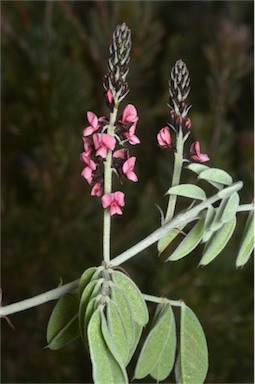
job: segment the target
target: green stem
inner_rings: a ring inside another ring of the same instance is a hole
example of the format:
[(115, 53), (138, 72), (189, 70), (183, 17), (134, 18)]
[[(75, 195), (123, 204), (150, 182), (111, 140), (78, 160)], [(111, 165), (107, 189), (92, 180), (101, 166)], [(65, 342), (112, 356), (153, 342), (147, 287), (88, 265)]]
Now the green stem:
[(20, 312), (25, 310), (42, 304), (49, 301), (55, 300), (59, 298), (65, 294), (70, 292), (74, 290), (78, 287), (80, 279), (77, 279), (77, 280), (46, 292), (31, 298), (19, 302), (4, 306), (0, 308), (0, 317), (2, 317), (15, 313)]
[[(159, 228), (134, 246), (116, 257), (111, 262), (111, 266), (117, 266), (121, 264), (156, 242), (167, 234), (171, 230), (185, 223), (188, 223), (196, 219), (198, 215), (203, 209), (207, 208), (212, 204), (223, 197), (225, 198), (229, 197), (232, 193), (236, 192), (242, 188), (243, 182), (239, 181), (230, 186), (225, 188), (206, 200), (184, 213), (182, 213), (177, 216), (170, 222)], [(79, 278), (77, 280), (29, 299), (16, 303), (5, 306), (0, 308), (0, 317), (2, 317), (31, 308), (49, 301), (57, 299), (65, 294), (74, 290), (79, 286)], [(171, 305), (178, 305), (178, 301), (174, 304), (175, 301), (171, 301)], [(222, 192), (224, 192), (224, 196), (222, 196)], [(148, 294), (148, 301), (150, 296)]]
[(151, 295), (143, 294), (142, 293), (143, 298), (147, 301), (160, 304), (169, 302), (172, 306), (181, 306), (183, 302), (182, 300), (170, 300), (164, 297), (159, 297)]
[[(110, 241), (111, 225), (111, 221), (110, 208), (106, 208), (104, 211), (103, 237), (103, 259), (107, 265), (110, 261)], [(108, 149), (106, 160), (104, 164), (104, 194), (108, 194), (112, 192), (112, 151)], [(110, 120), (109, 125), (107, 130), (107, 134), (114, 136), (114, 122), (115, 124), (118, 109), (114, 108), (113, 112), (110, 115)]]
[[(179, 185), (180, 181), (181, 174), (183, 161), (183, 156), (184, 140), (182, 131), (181, 128), (179, 132), (177, 135), (176, 144), (176, 148), (173, 173), (171, 187), (178, 185)], [(170, 194), (168, 205), (164, 221), (165, 223), (172, 220), (174, 213), (177, 199), (177, 195), (174, 195)]]

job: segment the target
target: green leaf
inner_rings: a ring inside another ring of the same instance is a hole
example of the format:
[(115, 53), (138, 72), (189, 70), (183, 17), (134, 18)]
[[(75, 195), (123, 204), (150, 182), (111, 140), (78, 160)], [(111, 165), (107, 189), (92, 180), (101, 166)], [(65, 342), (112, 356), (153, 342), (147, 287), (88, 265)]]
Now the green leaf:
[(127, 348), (128, 342), (124, 324), (124, 321), (120, 312), (116, 304), (111, 300), (110, 299), (106, 306), (107, 316), (107, 323), (109, 331), (114, 342), (116, 346), (116, 348), (119, 354), (124, 365), (126, 365), (127, 362), (129, 357), (129, 348)]
[(80, 298), (85, 288), (92, 279), (96, 272), (100, 272), (104, 269), (103, 268), (102, 266), (98, 267), (91, 267), (86, 270), (85, 270), (80, 279), (79, 286), (79, 292)]
[(139, 325), (144, 326), (148, 323), (149, 317), (147, 306), (145, 300), (144, 300), (141, 292), (135, 283), (128, 277), (124, 273), (114, 270), (113, 269), (112, 276), (113, 282), (117, 284), (121, 288), (127, 299), (131, 309), (133, 318)]
[(79, 304), (78, 295), (66, 294), (60, 298), (53, 310), (48, 323), (46, 336), (49, 348), (53, 350), (57, 350), (61, 348), (70, 342), (79, 337), (80, 334), (79, 329), (78, 316)]
[(102, 333), (102, 312), (99, 307), (93, 314), (88, 326), (88, 339), (90, 355), (92, 363), (93, 373), (93, 377), (94, 383), (99, 384), (117, 384), (121, 383), (126, 384), (128, 383), (128, 379), (127, 374), (125, 368), (118, 363), (109, 349), (106, 343)]
[[(211, 168), (203, 164), (195, 163), (190, 163), (186, 168), (198, 174), (199, 175), (205, 170), (207, 170)], [(219, 190), (223, 188), (223, 185), (220, 183), (215, 182), (211, 180), (207, 180), (209, 183)]]
[(192, 184), (181, 184), (170, 188), (167, 192), (166, 194), (172, 194), (185, 197), (190, 198), (197, 200), (206, 200), (206, 195), (202, 188)]
[[(96, 299), (94, 296), (88, 303), (86, 307), (84, 316), (83, 321), (83, 326), (81, 327), (82, 331), (82, 336), (84, 342), (87, 338), (87, 328), (90, 320), (92, 316), (96, 309)], [(82, 317), (81, 320), (82, 322)]]
[(80, 300), (79, 313), (79, 318), (80, 332), (83, 339), (84, 341), (86, 338), (86, 329), (84, 329), (84, 327), (85, 313), (90, 300), (100, 293), (100, 289), (104, 281), (104, 279), (102, 278), (98, 280), (91, 280), (85, 288), (83, 292)]
[(191, 163), (185, 167), (190, 170), (199, 175), (199, 174), (205, 170), (209, 169), (211, 168), (203, 164), (199, 163)]
[(200, 265), (205, 265), (209, 264), (212, 260), (216, 258), (225, 247), (232, 235), (236, 225), (236, 217), (234, 217), (234, 218), (225, 224), (224, 224), (206, 244), (202, 258), (199, 264)]
[(241, 267), (245, 265), (247, 263), (254, 248), (254, 212), (253, 210), (249, 213), (241, 242), (241, 244), (236, 261), (236, 268)]
[(239, 194), (236, 191), (234, 194), (229, 197), (225, 206), (224, 210), (220, 219), (223, 223), (225, 223), (229, 221), (235, 216), (239, 206), (240, 200)]
[(201, 172), (198, 176), (199, 179), (207, 180), (209, 182), (214, 182), (225, 185), (231, 185), (233, 182), (233, 180), (231, 176), (225, 171), (221, 169), (215, 168), (211, 168)]
[(177, 229), (177, 228), (175, 228), (169, 232), (166, 236), (160, 239), (157, 244), (157, 248), (159, 253), (159, 256), (168, 246), (180, 233), (181, 231), (187, 224), (184, 224)]
[(131, 309), (128, 301), (123, 291), (119, 286), (113, 285), (111, 288), (111, 297), (113, 301), (117, 306), (118, 310), (119, 310), (124, 323), (125, 331), (127, 339), (127, 344), (129, 353), (127, 363), (132, 357), (133, 356), (129, 354), (132, 350), (135, 342), (136, 342), (135, 337), (134, 321), (131, 313)]
[(202, 219), (200, 219), (189, 232), (179, 245), (171, 255), (166, 261), (175, 261), (180, 259), (184, 257), (194, 250), (200, 242), (202, 238), (204, 229), (204, 225), (205, 221)]
[(173, 318), (171, 312), (171, 307), (167, 304), (161, 304), (164, 309), (157, 317), (157, 321), (153, 325), (151, 330), (145, 341), (141, 352), (139, 356), (135, 370), (135, 378), (141, 379), (148, 375), (158, 363), (160, 359), (161, 353), (165, 348), (167, 342), (170, 336), (172, 322)]
[(183, 303), (182, 302), (181, 311), (180, 338), (179, 367), (177, 370), (178, 379), (181, 379), (181, 384), (203, 384), (206, 377), (208, 369), (208, 353), (206, 339), (201, 324), (192, 310)]
[(176, 329), (174, 315), (171, 307), (168, 303), (170, 310), (170, 324), (169, 326), (170, 330), (166, 342), (165, 346), (160, 354), (159, 359), (157, 363), (151, 371), (150, 374), (152, 377), (158, 381), (164, 380), (167, 376), (168, 377), (172, 370), (174, 365), (176, 349)]

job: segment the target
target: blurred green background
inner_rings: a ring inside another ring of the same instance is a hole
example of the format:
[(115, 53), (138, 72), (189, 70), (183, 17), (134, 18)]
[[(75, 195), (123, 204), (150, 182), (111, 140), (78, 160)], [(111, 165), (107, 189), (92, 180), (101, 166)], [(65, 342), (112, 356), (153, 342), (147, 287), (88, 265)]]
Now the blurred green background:
[[(107, 113), (103, 98), (102, 78), (107, 71), (108, 50), (112, 34), (117, 24), (126, 22), (132, 32), (132, 44), (129, 81), (130, 92), (122, 106), (132, 102), (137, 108), (140, 119), (136, 130), (142, 144), (132, 148), (132, 153), (137, 156), (137, 171), (139, 183), (126, 182), (120, 187), (126, 194), (125, 215), (113, 218), (112, 254), (116, 255), (137, 242), (159, 226), (160, 217), (156, 204), (165, 209), (166, 200), (163, 196), (169, 187), (172, 169), (172, 156), (156, 147), (156, 134), (168, 119), (168, 81), (171, 68), (180, 57), (187, 65), (192, 79), (190, 96), (192, 127), (190, 143), (196, 139), (201, 140), (202, 150), (212, 158), (208, 165), (221, 167), (232, 174), (234, 180), (243, 180), (245, 185), (241, 192), (241, 203), (251, 203), (253, 195), (253, 1), (1, 1), (2, 47), (2, 288), (4, 305), (36, 295), (58, 286), (61, 278), (66, 283), (79, 277), (88, 266), (101, 264), (102, 210), (99, 199), (90, 197), (90, 189), (80, 174), (83, 167), (78, 157), (82, 149), (82, 128), (87, 125), (86, 110), (92, 110), (99, 116)], [(197, 314), (205, 330), (209, 348), (210, 366), (207, 383), (253, 383), (253, 265), (251, 260), (242, 270), (235, 270), (235, 259), (247, 214), (238, 214), (238, 225), (232, 240), (222, 254), (206, 268), (196, 268), (201, 256), (201, 247), (179, 262), (163, 263), (167, 253), (158, 259), (155, 245), (125, 264), (125, 268), (144, 292), (167, 296), (172, 299), (182, 298)], [(81, 342), (77, 341), (56, 352), (44, 349), (47, 323), (54, 301), (27, 311), (10, 316), (15, 332), (2, 319), (2, 383), (58, 383), (91, 382), (91, 369), (89, 357)], [(184, 171), (182, 180), (187, 182), (192, 176)], [(175, 382), (173, 376), (164, 382)], [(131, 378), (134, 363), (130, 365)]]

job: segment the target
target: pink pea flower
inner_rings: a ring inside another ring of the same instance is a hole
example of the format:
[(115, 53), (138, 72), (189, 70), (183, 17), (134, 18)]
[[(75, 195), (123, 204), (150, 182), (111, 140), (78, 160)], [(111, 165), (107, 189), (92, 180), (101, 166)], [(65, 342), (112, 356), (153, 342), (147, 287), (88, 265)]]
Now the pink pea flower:
[(157, 140), (160, 147), (165, 148), (171, 148), (172, 146), (172, 144), (170, 132), (168, 127), (167, 126), (163, 128), (162, 128), (157, 135)]
[(131, 145), (135, 145), (140, 143), (140, 142), (139, 138), (135, 135), (133, 134), (129, 134), (131, 133), (127, 132), (123, 134), (128, 140), (128, 141)]
[(122, 167), (123, 174), (130, 180), (134, 182), (138, 181), (137, 175), (135, 174), (134, 169), (135, 164), (136, 160), (136, 158), (135, 157), (131, 157), (125, 161)]
[(123, 123), (127, 123), (125, 122), (132, 123), (136, 123), (138, 120), (137, 111), (133, 104), (128, 104), (125, 108), (123, 112), (122, 118), (121, 121)]
[(122, 149), (117, 150), (113, 153), (113, 157), (116, 158), (122, 159), (125, 160), (128, 158), (129, 154), (129, 152), (127, 148), (124, 148)]
[(199, 141), (195, 141), (195, 142), (191, 144), (190, 149), (190, 158), (195, 161), (201, 162), (205, 162), (210, 160), (210, 159), (207, 154), (204, 154), (200, 152), (200, 145)]
[(102, 185), (100, 182), (97, 182), (93, 187), (91, 191), (91, 196), (96, 196), (101, 197), (102, 195), (103, 190)]
[(118, 191), (116, 192), (103, 195), (101, 199), (103, 208), (111, 207), (110, 208), (110, 215), (112, 216), (116, 214), (120, 215), (124, 214), (123, 213), (121, 209), (125, 204), (124, 199), (124, 193), (122, 192)]
[(100, 127), (99, 123), (101, 118), (98, 119), (98, 118), (93, 112), (89, 111), (87, 113), (87, 119), (90, 125), (86, 127), (83, 131), (83, 136), (88, 136), (95, 132)]
[(94, 134), (93, 136), (93, 140), (96, 151), (96, 156), (100, 156), (105, 159), (107, 155), (107, 151), (109, 150), (113, 150), (114, 149), (116, 144), (116, 140), (113, 136), (106, 134), (98, 133), (100, 134)]
[(86, 155), (84, 151), (80, 156), (81, 159), (87, 166), (82, 170), (81, 175), (87, 180), (88, 184), (91, 184), (93, 179), (93, 171), (96, 170), (97, 166), (97, 164), (92, 160), (88, 157)]
[(94, 146), (92, 140), (88, 139), (90, 138), (83, 137), (84, 149), (85, 152), (84, 152), (87, 157), (90, 157), (95, 151)]

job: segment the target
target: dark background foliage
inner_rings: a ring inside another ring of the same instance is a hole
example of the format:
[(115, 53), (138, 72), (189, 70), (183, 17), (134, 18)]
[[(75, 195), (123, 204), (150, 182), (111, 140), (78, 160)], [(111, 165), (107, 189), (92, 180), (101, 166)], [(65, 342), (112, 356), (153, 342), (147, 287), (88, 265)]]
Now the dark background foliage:
[[(243, 180), (245, 185), (241, 192), (242, 203), (252, 202), (253, 191), (253, 1), (2, 1), (2, 208), (2, 276), (3, 304), (12, 303), (56, 287), (62, 278), (65, 283), (78, 278), (87, 267), (101, 263), (102, 211), (99, 200), (90, 196), (90, 189), (80, 175), (82, 168), (79, 155), (82, 150), (81, 130), (86, 123), (86, 111), (91, 110), (100, 116), (107, 112), (102, 95), (102, 77), (107, 71), (108, 48), (116, 25), (125, 21), (132, 31), (133, 44), (128, 82), (131, 90), (125, 101), (136, 105), (140, 118), (137, 130), (142, 145), (132, 148), (137, 158), (138, 184), (126, 183), (122, 186), (126, 196), (125, 215), (113, 218), (112, 251), (115, 255), (140, 240), (160, 225), (160, 216), (155, 204), (165, 207), (166, 200), (163, 196), (169, 187), (172, 168), (172, 157), (157, 147), (155, 139), (158, 130), (165, 125), (168, 118), (168, 81), (171, 68), (179, 58), (185, 61), (190, 71), (192, 90), (188, 101), (193, 105), (190, 115), (193, 122), (191, 140), (200, 139), (203, 151), (211, 157), (209, 165), (221, 167), (230, 172), (235, 180)], [(144, 292), (167, 296), (172, 299), (182, 298), (195, 311), (205, 330), (209, 346), (210, 366), (207, 383), (253, 383), (253, 266), (251, 261), (241, 270), (235, 270), (235, 260), (246, 216), (240, 213), (238, 227), (231, 242), (220, 256), (206, 268), (196, 268), (202, 254), (200, 248), (180, 262), (164, 263), (164, 257), (158, 259), (155, 245), (125, 264), (125, 268)], [(16, 383), (91, 382), (91, 367), (87, 352), (80, 341), (74, 342), (62, 350), (55, 352), (43, 348), (46, 344), (45, 334), (47, 322), (54, 303), (48, 303), (27, 311), (10, 316), (15, 331), (2, 319), (2, 383)], [(185, 182), (191, 176), (184, 173)]]

